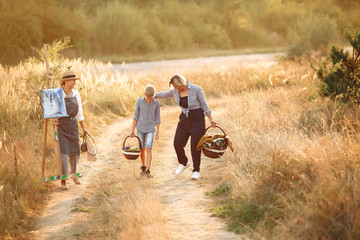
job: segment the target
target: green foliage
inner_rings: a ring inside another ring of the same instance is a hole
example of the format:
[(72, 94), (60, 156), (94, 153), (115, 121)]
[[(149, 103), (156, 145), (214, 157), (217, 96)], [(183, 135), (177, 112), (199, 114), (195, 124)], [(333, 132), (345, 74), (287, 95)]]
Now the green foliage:
[[(285, 217), (289, 206), (305, 200), (304, 193), (310, 189), (303, 189), (303, 183), (300, 179), (314, 180), (316, 177), (313, 171), (313, 165), (310, 161), (308, 164), (302, 162), (297, 159), (292, 158), (287, 154), (277, 150), (271, 153), (271, 158), (268, 162), (258, 163), (254, 163), (253, 173), (254, 182), (252, 190), (241, 193), (236, 198), (229, 198), (218, 206), (212, 209), (214, 216), (224, 217), (228, 219), (229, 223), (229, 230), (239, 233), (243, 233), (255, 230), (259, 227), (259, 224), (266, 229), (270, 231), (276, 227)], [(219, 187), (213, 192), (222, 192)]]
[(189, 51), (200, 49), (225, 49), (251, 47), (268, 47), (289, 45), (289, 56), (294, 57), (301, 55), (306, 55), (315, 50), (326, 49), (328, 44), (338, 40), (338, 33), (346, 28), (353, 29), (360, 26), (357, 20), (359, 3), (355, 1), (321, 0), (312, 1), (308, 0), (302, 1), (260, 0), (254, 1), (220, 0), (201, 1), (159, 0), (146, 1), (142, 0), (79, 0), (75, 1), (65, 0), (20, 0), (12, 1), (0, 0), (0, 40), (0, 63), (13, 64), (33, 54), (32, 47), (39, 48), (45, 43), (49, 43), (65, 37), (70, 37), (73, 50), (65, 52), (70, 56), (118, 55), (127, 56), (135, 54), (140, 55), (144, 54)]
[(213, 213), (212, 216), (223, 217), (229, 217), (229, 224), (228, 226), (229, 230), (234, 232), (238, 234), (247, 232), (249, 229), (254, 230), (259, 222), (263, 219), (266, 212), (263, 206), (259, 205), (258, 203), (253, 201), (251, 202), (247, 202), (240, 198), (239, 199), (235, 199), (225, 204), (216, 207), (212, 209)]
[(212, 191), (207, 192), (206, 195), (210, 195), (217, 196), (225, 195), (231, 192), (231, 188), (230, 187), (227, 183), (224, 183), (222, 184)]
[(360, 38), (360, 33), (357, 31), (353, 33), (347, 32), (346, 36), (350, 43), (353, 49), (353, 53), (352, 56), (347, 52), (344, 51), (344, 49), (333, 46), (330, 51), (331, 66), (327, 67), (328, 63), (324, 63), (318, 68), (317, 74), (320, 79), (325, 85), (321, 87), (321, 93), (322, 95), (331, 97), (333, 99), (337, 99), (345, 103), (354, 104), (360, 104), (360, 66), (359, 62)]
[[(59, 53), (61, 52), (60, 51), (71, 48), (72, 47), (70, 43), (70, 37), (64, 37), (63, 39), (59, 39), (54, 41), (49, 45), (48, 44), (47, 51), (48, 59), (51, 59), (52, 62), (59, 62), (63, 59), (63, 55)], [(38, 62), (45, 62), (44, 48), (33, 48), (33, 49), (37, 54), (40, 58), (31, 57), (30, 56), (29, 61)]]
[(94, 45), (100, 53), (109, 54), (119, 54), (132, 52), (137, 53), (147, 53), (156, 50), (156, 44), (153, 38), (148, 31), (149, 23), (146, 21), (145, 12), (138, 7), (128, 4), (121, 3), (118, 1), (113, 1), (98, 10), (95, 18), (94, 25), (92, 29), (92, 38), (94, 41)]

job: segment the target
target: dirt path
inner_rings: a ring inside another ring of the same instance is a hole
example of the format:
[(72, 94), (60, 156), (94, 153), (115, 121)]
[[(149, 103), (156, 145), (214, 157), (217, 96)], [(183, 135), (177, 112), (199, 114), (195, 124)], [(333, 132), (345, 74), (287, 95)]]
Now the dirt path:
[[(179, 111), (178, 107), (167, 107), (162, 109), (161, 147), (155, 144), (154, 149), (152, 169), (154, 179), (142, 179), (138, 176), (129, 180), (135, 184), (149, 180), (151, 187), (162, 206), (162, 214), (165, 218), (165, 226), (156, 231), (166, 231), (166, 239), (178, 240), (183, 239), (240, 239), (239, 236), (225, 230), (227, 226), (221, 220), (210, 216), (211, 198), (205, 196), (209, 177), (211, 177), (211, 169), (221, 166), (221, 162), (217, 160), (211, 160), (203, 157), (200, 181), (191, 181), (192, 166), (185, 170), (179, 177), (173, 173), (178, 165), (172, 143)], [(91, 181), (97, 173), (107, 170), (111, 165), (111, 169), (118, 168), (119, 173), (124, 175), (123, 180), (126, 181), (127, 176), (139, 174), (140, 161), (136, 162), (123, 160), (119, 161), (119, 157), (123, 158), (120, 151), (123, 139), (129, 132), (132, 121), (130, 117), (118, 121), (104, 128), (102, 135), (97, 138), (99, 156), (97, 162), (87, 162), (83, 156), (80, 160), (79, 171), (85, 176), (81, 179), (82, 185), (76, 185), (70, 180), (68, 192), (55, 189), (51, 192), (49, 201), (37, 223), (37, 230), (32, 233), (33, 239), (85, 239), (78, 235), (82, 230), (75, 226), (81, 226), (81, 222), (85, 221), (89, 222), (87, 211), (78, 211), (79, 204), (86, 200), (96, 187)], [(122, 239), (142, 239), (141, 237), (133, 238), (127, 236)], [(151, 223), (142, 228), (152, 228)]]

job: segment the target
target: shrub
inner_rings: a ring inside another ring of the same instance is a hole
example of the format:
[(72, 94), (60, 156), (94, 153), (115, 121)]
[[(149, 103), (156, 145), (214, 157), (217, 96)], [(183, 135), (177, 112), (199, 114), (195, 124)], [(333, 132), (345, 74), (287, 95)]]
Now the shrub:
[(322, 85), (320, 90), (322, 95), (329, 96), (333, 99), (338, 99), (345, 103), (356, 104), (360, 104), (360, 67), (359, 62), (360, 40), (360, 33), (358, 32), (351, 33), (347, 31), (346, 36), (350, 43), (353, 49), (353, 53), (351, 57), (349, 52), (344, 51), (344, 49), (338, 47), (332, 46), (330, 53), (331, 64), (330, 68), (327, 68), (328, 63), (323, 63), (317, 71), (317, 75), (324, 84)]
[(291, 60), (296, 57), (303, 56), (309, 57), (313, 52), (317, 52), (324, 53), (330, 44), (333, 43), (339, 39), (339, 36), (337, 26), (335, 19), (331, 18), (326, 15), (315, 15), (314, 13), (310, 13), (299, 18), (294, 24), (289, 26), (287, 30), (290, 43), (288, 50), (288, 56)]
[(157, 48), (155, 41), (148, 31), (148, 22), (142, 10), (129, 4), (124, 4), (114, 0), (98, 10), (94, 21), (94, 25), (92, 32), (93, 45), (97, 46), (97, 50), (102, 53), (109, 54), (140, 53), (149, 53)]

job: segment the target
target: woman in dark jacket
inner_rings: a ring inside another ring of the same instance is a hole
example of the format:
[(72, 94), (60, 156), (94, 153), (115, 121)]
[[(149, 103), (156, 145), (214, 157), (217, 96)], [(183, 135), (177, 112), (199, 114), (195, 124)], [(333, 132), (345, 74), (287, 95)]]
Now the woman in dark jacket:
[(212, 116), (201, 87), (191, 83), (185, 79), (182, 75), (176, 74), (170, 79), (169, 86), (172, 85), (173, 89), (163, 92), (158, 92), (155, 96), (156, 99), (174, 98), (177, 104), (181, 107), (182, 111), (179, 117), (179, 121), (177, 127), (174, 140), (174, 146), (178, 159), (179, 165), (175, 172), (176, 176), (180, 174), (189, 166), (187, 157), (184, 150), (188, 140), (191, 136), (191, 152), (193, 163), (193, 170), (192, 179), (199, 180), (200, 175), (201, 151), (196, 151), (196, 146), (198, 142), (205, 133), (205, 116), (207, 116), (212, 127), (216, 127), (217, 123)]
[[(71, 171), (72, 173), (76, 173), (77, 165), (80, 154), (78, 122), (79, 122), (83, 133), (87, 132), (86, 131), (83, 123), (84, 117), (82, 111), (81, 98), (79, 92), (73, 89), (75, 88), (76, 80), (80, 80), (73, 71), (68, 71), (63, 73), (61, 86), (64, 92), (65, 96), (65, 101), (68, 117), (63, 117), (58, 119), (58, 133), (61, 159), (62, 163), (62, 174), (69, 174), (68, 164), (70, 163)], [(65, 180), (61, 180), (61, 189), (68, 189), (68, 187)], [(79, 178), (73, 178), (74, 184), (80, 184)]]

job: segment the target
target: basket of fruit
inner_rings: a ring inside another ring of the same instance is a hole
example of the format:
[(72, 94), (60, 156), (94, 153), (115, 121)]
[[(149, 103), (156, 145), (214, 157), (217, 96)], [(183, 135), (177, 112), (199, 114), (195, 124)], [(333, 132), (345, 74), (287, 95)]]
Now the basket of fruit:
[(122, 149), (122, 153), (123, 153), (126, 159), (131, 160), (135, 160), (140, 156), (141, 152), (141, 142), (138, 136), (133, 136), (133, 137), (137, 138), (138, 142), (138, 146), (126, 145), (126, 141), (129, 137), (131, 138), (132, 136), (127, 136), (124, 140)]
[(206, 128), (204, 136), (200, 139), (197, 145), (197, 149), (198, 151), (202, 150), (205, 156), (206, 156), (210, 158), (217, 158), (221, 157), (224, 153), (228, 146), (233, 151), (234, 151), (230, 137), (228, 136), (227, 135), (221, 127), (217, 126), (222, 132), (224, 134), (216, 134), (212, 135), (210, 134), (206, 134), (207, 130), (211, 127)]

